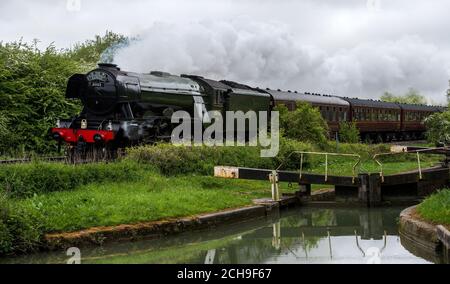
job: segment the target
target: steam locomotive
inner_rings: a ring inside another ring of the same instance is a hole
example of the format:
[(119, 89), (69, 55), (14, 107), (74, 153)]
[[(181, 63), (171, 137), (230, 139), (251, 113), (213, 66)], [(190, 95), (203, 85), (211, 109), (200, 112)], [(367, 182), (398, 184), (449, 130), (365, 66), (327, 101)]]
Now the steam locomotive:
[(179, 110), (185, 111), (195, 118), (201, 113), (206, 113), (212, 109), (224, 114), (228, 111), (271, 111), (277, 104), (283, 104), (293, 111), (298, 100), (308, 102), (319, 109), (324, 119), (328, 122), (331, 136), (338, 132), (340, 122), (355, 121), (364, 139), (384, 141), (421, 138), (425, 131), (424, 118), (435, 112), (444, 111), (441, 107), (389, 103), (372, 100), (366, 100), (287, 91), (254, 88), (232, 81), (217, 81), (194, 75), (175, 76), (165, 72), (153, 71), (145, 74), (123, 71), (115, 64), (102, 64), (86, 74), (75, 74), (69, 78), (66, 91), (66, 98), (82, 100), (83, 109), (80, 114), (70, 119), (59, 120), (56, 127), (50, 130), (51, 136), (61, 144), (66, 143), (72, 152), (84, 153), (94, 149), (102, 149), (106, 153), (113, 154), (115, 149), (169, 138), (174, 126), (171, 122), (172, 114)]

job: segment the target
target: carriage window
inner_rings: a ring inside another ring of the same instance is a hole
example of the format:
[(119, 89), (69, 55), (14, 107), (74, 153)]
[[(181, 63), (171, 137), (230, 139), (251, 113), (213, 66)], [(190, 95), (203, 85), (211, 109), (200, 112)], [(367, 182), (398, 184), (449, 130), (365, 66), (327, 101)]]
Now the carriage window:
[(215, 91), (214, 104), (218, 105), (223, 103), (224, 101), (223, 96), (223, 92), (218, 90)]

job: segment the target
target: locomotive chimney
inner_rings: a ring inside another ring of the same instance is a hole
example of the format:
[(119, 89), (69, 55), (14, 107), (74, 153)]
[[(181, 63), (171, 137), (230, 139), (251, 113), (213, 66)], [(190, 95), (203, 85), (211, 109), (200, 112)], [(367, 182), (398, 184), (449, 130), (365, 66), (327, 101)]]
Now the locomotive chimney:
[(108, 63), (98, 63), (98, 67), (100, 68), (104, 68), (115, 69), (119, 71), (120, 71), (120, 69), (116, 64)]

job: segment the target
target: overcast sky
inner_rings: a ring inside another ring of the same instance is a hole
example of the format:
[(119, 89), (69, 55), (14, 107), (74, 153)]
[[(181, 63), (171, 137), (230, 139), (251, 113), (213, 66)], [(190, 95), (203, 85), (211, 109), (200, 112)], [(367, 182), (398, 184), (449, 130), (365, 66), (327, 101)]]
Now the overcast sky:
[(83, 41), (108, 30), (140, 38), (128, 46), (118, 50), (113, 60), (124, 69), (143, 72), (154, 70), (162, 70), (173, 73), (195, 73), (218, 79), (224, 78), (241, 81), (255, 86), (308, 91), (354, 97), (378, 97), (386, 90), (400, 95), (413, 87), (429, 98), (430, 102), (443, 103), (450, 76), (450, 16), (450, 1), (444, 0), (425, 1), (421, 0), (350, 0), (346, 1), (326, 0), (144, 0), (115, 1), (97, 0), (1, 0), (0, 5), (0, 40), (7, 42), (22, 38), (26, 41), (39, 38), (42, 48), (52, 42), (59, 48), (68, 47), (79, 41)]

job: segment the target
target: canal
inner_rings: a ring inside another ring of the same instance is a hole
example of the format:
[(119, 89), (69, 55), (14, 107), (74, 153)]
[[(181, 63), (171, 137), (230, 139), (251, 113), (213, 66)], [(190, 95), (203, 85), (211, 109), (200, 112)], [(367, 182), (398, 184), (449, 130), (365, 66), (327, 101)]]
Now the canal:
[[(365, 208), (306, 208), (284, 210), (280, 216), (253, 220), (238, 224), (221, 226), (207, 231), (185, 233), (163, 239), (116, 243), (110, 243), (96, 248), (80, 248), (81, 263), (249, 263), (432, 263), (411, 253), (402, 245), (398, 232), (398, 216), (403, 207)], [(70, 258), (65, 251), (47, 252), (11, 258), (0, 259), (0, 263), (66, 263)]]

